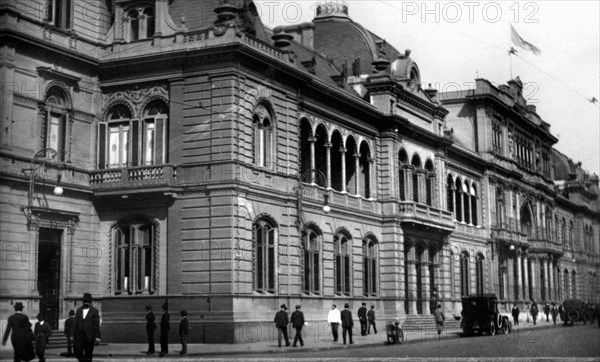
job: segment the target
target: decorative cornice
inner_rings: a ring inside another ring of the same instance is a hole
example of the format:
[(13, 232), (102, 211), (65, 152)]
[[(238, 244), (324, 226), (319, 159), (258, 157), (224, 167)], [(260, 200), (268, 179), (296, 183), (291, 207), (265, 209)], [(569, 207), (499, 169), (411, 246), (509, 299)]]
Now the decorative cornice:
[(45, 67), (36, 67), (37, 71), (39, 75), (46, 79), (55, 79), (60, 80), (70, 85), (75, 85), (82, 79), (80, 78), (60, 71), (59, 68)]
[(167, 102), (169, 97), (167, 84), (156, 84), (147, 87), (123, 90), (119, 90), (102, 95), (103, 105), (104, 103), (105, 113), (111, 105), (120, 101), (124, 101), (133, 107), (134, 115), (131, 115), (135, 118), (139, 117), (145, 106), (151, 101), (155, 99), (161, 99)]

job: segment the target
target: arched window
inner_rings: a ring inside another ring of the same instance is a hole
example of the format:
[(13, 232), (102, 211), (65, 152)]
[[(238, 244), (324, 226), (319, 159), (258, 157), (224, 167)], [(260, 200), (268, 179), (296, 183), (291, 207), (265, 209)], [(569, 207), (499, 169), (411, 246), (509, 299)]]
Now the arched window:
[(455, 207), (454, 196), (454, 182), (452, 177), (453, 176), (449, 174), (447, 177), (446, 188), (447, 206), (447, 210), (451, 212), (454, 212)]
[(477, 186), (473, 184), (471, 187), (470, 191), (471, 199), (471, 207), (472, 223), (475, 227), (479, 225), (478, 220), (478, 207), (477, 196), (478, 198), (477, 191)]
[(399, 161), (399, 196), (401, 201), (408, 201), (406, 196), (407, 192), (406, 185), (407, 181), (406, 178), (407, 176), (408, 158), (406, 151), (404, 149), (400, 149), (398, 157)]
[(154, 36), (155, 30), (155, 22), (154, 9), (150, 7), (145, 9), (144, 10), (145, 19), (146, 25), (146, 38), (150, 38)]
[(569, 226), (569, 246), (572, 250), (574, 247), (573, 228), (573, 221), (570, 221)]
[(302, 181), (308, 183), (314, 182), (313, 177), (311, 173), (312, 165), (312, 155), (311, 148), (314, 144), (314, 140), (312, 137), (311, 127), (310, 123), (306, 118), (302, 118), (300, 121), (299, 139), (300, 155), (300, 176)]
[(327, 154), (330, 150), (331, 146), (330, 144), (325, 126), (323, 124), (319, 124), (316, 129), (315, 144), (315, 167), (321, 175), (327, 175), (328, 179), (320, 177), (316, 177), (315, 181), (319, 186), (324, 187), (328, 187), (327, 180), (330, 182), (332, 181), (328, 174), (327, 159)]
[(377, 245), (376, 241), (371, 238), (367, 238), (363, 240), (363, 292), (365, 296), (377, 296)]
[(255, 164), (260, 167), (272, 168), (273, 136), (273, 125), (270, 114), (265, 105), (261, 104), (255, 109), (253, 117), (255, 144), (254, 149)]
[(546, 210), (546, 224), (545, 237), (547, 240), (551, 240), (552, 236), (552, 211), (550, 207), (547, 207)]
[(526, 202), (521, 208), (520, 212), (521, 230), (524, 233), (529, 237), (527, 238), (532, 238), (533, 236), (532, 231), (533, 227), (532, 222), (533, 219), (530, 211), (529, 206)]
[(130, 10), (127, 14), (127, 15), (129, 22), (129, 32), (130, 30), (129, 36), (129, 40), (131, 41), (135, 41), (139, 39), (140, 31), (139, 33), (140, 22), (139, 15), (137, 10)]
[(261, 219), (254, 223), (255, 263), (255, 290), (265, 292), (275, 292), (276, 270), (276, 228), (269, 220)]
[(463, 190), (463, 184), (460, 178), (460, 177), (456, 179), (455, 184), (455, 198), (456, 202), (455, 213), (455, 217), (456, 221), (461, 222), (463, 221), (463, 196), (462, 198)]
[(465, 181), (462, 185), (463, 205), (464, 215), (464, 219), (465, 223), (470, 224), (471, 222), (471, 218), (470, 211), (471, 213), (470, 204), (470, 198), (469, 185), (466, 179)]
[(469, 282), (470, 275), (469, 258), (469, 254), (465, 251), (461, 252), (460, 264), (461, 291), (461, 295), (464, 296), (469, 295), (470, 291), (470, 286)]
[(147, 165), (162, 164), (166, 162), (167, 152), (167, 129), (168, 109), (164, 102), (160, 101), (154, 101), (149, 103), (144, 112), (144, 120), (142, 138), (143, 164)]
[(430, 206), (433, 206), (433, 200), (435, 180), (435, 175), (433, 163), (431, 160), (427, 160), (425, 164), (426, 175), (425, 176), (425, 203)]
[(420, 189), (419, 174), (421, 171), (422, 167), (420, 157), (416, 154), (415, 154), (412, 159), (411, 164), (413, 167), (412, 181), (413, 183), (413, 201), (417, 202), (417, 203), (421, 202), (419, 192)]
[(456, 285), (455, 264), (455, 254), (451, 251), (453, 250), (449, 250), (448, 253), (449, 258), (448, 261), (450, 265), (449, 267), (450, 271), (450, 298), (455, 300), (456, 296)]
[(52, 23), (55, 27), (64, 30), (72, 28), (72, 0), (46, 0), (46, 20)]
[(497, 227), (502, 228), (504, 228), (505, 212), (506, 206), (505, 201), (505, 197), (503, 189), (501, 187), (497, 187), (496, 190), (496, 219)]
[(66, 161), (68, 152), (67, 142), (68, 136), (68, 104), (67, 97), (64, 90), (58, 86), (52, 86), (47, 93), (45, 103), (45, 130), (45, 147), (49, 147), (57, 151), (57, 159), (60, 161)]
[(576, 271), (573, 271), (572, 274), (572, 297), (573, 299), (577, 299), (578, 298), (577, 293), (577, 275)]
[(345, 175), (343, 174), (342, 163), (342, 159), (345, 155), (346, 150), (344, 147), (342, 137), (339, 131), (335, 130), (332, 135), (331, 140), (330, 161), (331, 159), (331, 187), (335, 190), (340, 192), (345, 191), (345, 185), (344, 181)]
[(119, 104), (112, 107), (108, 113), (107, 122), (99, 124), (99, 144), (98, 148), (99, 162), (99, 168), (109, 167), (110, 168), (117, 168), (126, 167), (130, 164), (137, 165), (138, 161), (138, 134), (139, 122), (132, 122), (132, 115), (128, 107), (122, 104)]
[(316, 231), (311, 228), (308, 228), (302, 231), (302, 243), (304, 251), (304, 261), (303, 265), (304, 269), (304, 285), (303, 289), (305, 293), (320, 294), (320, 236)]
[(356, 142), (353, 136), (349, 136), (346, 140), (345, 164), (346, 175), (345, 179), (346, 185), (346, 190), (349, 194), (354, 195), (358, 194), (358, 190), (356, 188), (357, 176), (357, 171), (358, 151)]
[(351, 289), (351, 261), (350, 257), (351, 253), (351, 247), (349, 237), (342, 233), (337, 233), (334, 238), (334, 247), (335, 291), (337, 294), (350, 295)]
[(157, 227), (154, 223), (145, 221), (135, 221), (120, 225), (113, 229), (113, 237), (115, 248), (115, 294), (125, 293), (132, 294), (150, 294), (154, 292), (156, 288), (155, 270), (157, 266), (156, 254), (158, 233), (157, 232)]
[(475, 264), (476, 270), (476, 292), (480, 295), (484, 293), (484, 258), (482, 254), (478, 253), (476, 257), (476, 266)]
[(359, 168), (360, 179), (359, 183), (360, 187), (359, 194), (366, 198), (370, 198), (374, 195), (371, 194), (371, 170), (372, 158), (368, 143), (365, 141), (363, 141), (360, 146), (360, 158), (359, 162), (360, 170)]
[(566, 228), (566, 220), (563, 218), (561, 222), (561, 228), (560, 230), (561, 234), (560, 238), (561, 238), (560, 242), (561, 244), (566, 246), (567, 241), (568, 241), (566, 233), (567, 233)]

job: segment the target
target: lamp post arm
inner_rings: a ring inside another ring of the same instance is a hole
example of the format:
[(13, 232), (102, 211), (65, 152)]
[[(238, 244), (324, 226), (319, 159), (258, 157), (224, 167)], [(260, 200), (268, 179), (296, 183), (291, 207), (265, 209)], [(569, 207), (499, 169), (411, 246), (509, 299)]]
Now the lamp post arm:
[[(52, 148), (48, 147), (49, 148), (44, 148), (38, 151), (32, 158), (30, 165), (30, 174), (28, 194), (28, 208), (29, 212), (33, 206), (33, 200), (35, 180), (35, 175), (36, 169), (34, 169), (34, 165), (39, 157), (48, 153), (51, 152), (56, 156), (58, 152)], [(42, 168), (44, 166), (46, 161), (44, 160), (42, 164)]]

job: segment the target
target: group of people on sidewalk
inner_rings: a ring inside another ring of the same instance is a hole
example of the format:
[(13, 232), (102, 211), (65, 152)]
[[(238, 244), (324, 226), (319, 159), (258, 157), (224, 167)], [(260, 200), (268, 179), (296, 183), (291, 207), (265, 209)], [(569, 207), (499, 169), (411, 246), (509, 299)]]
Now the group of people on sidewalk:
[[(567, 320), (566, 312), (562, 304), (550, 303), (544, 303), (543, 311), (546, 316), (546, 322), (549, 322), (551, 317), (555, 326), (558, 317), (562, 321)], [(600, 326), (600, 305), (595, 306), (591, 303), (587, 303), (582, 311), (583, 315), (582, 317), (584, 324), (589, 320), (591, 324), (597, 319)], [(539, 312), (539, 308), (536, 302), (533, 300), (529, 312), (532, 318), (533, 324), (536, 325)], [(512, 307), (513, 325), (519, 325), (519, 317), (521, 312), (516, 304)], [(529, 315), (527, 315), (527, 321), (529, 321)]]
[[(43, 312), (37, 315), (38, 320), (32, 332), (31, 323), (27, 315), (23, 314), (24, 304), (17, 301), (14, 305), (15, 313), (8, 318), (7, 326), (1, 343), (5, 345), (10, 335), (14, 351), (14, 361), (30, 361), (37, 355), (40, 361), (45, 361), (45, 349), (52, 332), (50, 325), (46, 322)], [(85, 293), (83, 297), (83, 305), (75, 311), (71, 310), (68, 318), (65, 322), (65, 335), (67, 336), (68, 350), (70, 356), (73, 348), (78, 361), (92, 361), (93, 348), (100, 340), (100, 319), (98, 310), (91, 306), (92, 300), (91, 294)]]
[[(166, 299), (162, 306), (163, 312), (160, 323), (160, 334), (159, 341), (161, 348), (159, 355), (160, 358), (169, 353), (168, 336), (170, 329), (170, 317), (168, 303)], [(152, 310), (152, 305), (146, 305), (146, 314), (145, 318), (146, 322), (146, 331), (148, 344), (148, 348), (146, 354), (155, 354), (154, 330), (156, 329), (155, 316)], [(189, 337), (189, 323), (186, 310), (181, 310), (180, 312), (179, 335), (182, 348), (179, 355), (185, 355), (187, 352), (187, 345)]]

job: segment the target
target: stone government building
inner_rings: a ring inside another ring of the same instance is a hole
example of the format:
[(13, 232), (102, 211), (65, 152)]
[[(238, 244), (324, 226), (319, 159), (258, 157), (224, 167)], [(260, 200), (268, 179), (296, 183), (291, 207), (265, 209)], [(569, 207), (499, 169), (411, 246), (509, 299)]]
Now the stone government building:
[[(44, 310), (54, 328), (80, 303), (83, 292), (91, 292), (101, 313), (104, 342), (144, 342), (144, 305), (153, 304), (156, 313), (168, 297), (174, 324), (179, 309), (188, 309), (194, 343), (244, 342), (250, 327), (262, 326), (253, 338), (273, 338), (273, 316), (280, 304), (302, 304), (308, 322), (324, 321), (331, 305), (349, 303), (355, 312), (362, 301), (375, 305), (379, 320), (429, 318), (431, 304), (437, 299), (448, 313), (460, 315), (462, 294), (497, 293), (507, 311), (515, 303), (527, 310), (531, 302), (559, 302), (569, 297), (600, 303), (600, 211), (598, 178), (553, 148), (557, 141), (549, 126), (523, 98), (520, 78), (497, 87), (480, 78), (473, 89), (441, 94), (422, 85), (421, 72), (408, 50), (403, 53), (349, 18), (347, 5), (321, 4), (312, 22), (271, 29), (264, 27), (252, 1), (132, 0), (7, 0), (0, 5), (0, 72), (2, 81), (0, 168), (1, 261), (0, 316), (2, 329), (15, 301), (22, 301), (31, 317)], [(52, 194), (56, 185), (64, 189), (61, 195)]]

